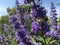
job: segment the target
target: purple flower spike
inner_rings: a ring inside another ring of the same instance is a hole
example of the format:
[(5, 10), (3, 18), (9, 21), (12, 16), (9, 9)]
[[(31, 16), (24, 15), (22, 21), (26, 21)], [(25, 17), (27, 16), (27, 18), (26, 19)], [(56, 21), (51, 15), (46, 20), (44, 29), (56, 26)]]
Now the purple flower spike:
[(31, 30), (33, 33), (37, 33), (38, 29), (38, 23), (39, 22), (35, 21), (33, 23), (32, 21), (32, 26)]
[(51, 2), (51, 13), (50, 16), (51, 14), (50, 20), (50, 24), (52, 29), (53, 28), (55, 31), (57, 28), (57, 17), (56, 10), (54, 4), (54, 2)]

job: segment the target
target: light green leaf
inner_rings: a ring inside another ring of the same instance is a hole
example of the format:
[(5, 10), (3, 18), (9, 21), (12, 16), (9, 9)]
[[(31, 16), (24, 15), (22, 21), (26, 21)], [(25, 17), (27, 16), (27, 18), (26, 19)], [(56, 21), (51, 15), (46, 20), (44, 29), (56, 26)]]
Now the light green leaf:
[(47, 45), (48, 43), (49, 45), (50, 40), (51, 42), (52, 37), (49, 37), (45, 39)]
[(39, 35), (38, 40), (43, 42), (44, 43), (45, 43), (44, 38), (40, 36)]
[(60, 45), (59, 43), (55, 42), (57, 45)]
[(48, 43), (51, 44), (55, 42), (56, 42), (56, 40), (52, 40), (52, 41)]
[(36, 44), (35, 40), (30, 36), (30, 38), (34, 43), (35, 44)]

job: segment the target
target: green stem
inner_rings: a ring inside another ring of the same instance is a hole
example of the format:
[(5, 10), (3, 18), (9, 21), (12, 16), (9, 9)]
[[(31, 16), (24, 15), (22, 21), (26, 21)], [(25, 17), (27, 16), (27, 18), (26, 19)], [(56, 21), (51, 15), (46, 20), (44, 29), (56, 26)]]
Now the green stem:
[(36, 42), (30, 35), (30, 39), (34, 42), (35, 45), (36, 43)]

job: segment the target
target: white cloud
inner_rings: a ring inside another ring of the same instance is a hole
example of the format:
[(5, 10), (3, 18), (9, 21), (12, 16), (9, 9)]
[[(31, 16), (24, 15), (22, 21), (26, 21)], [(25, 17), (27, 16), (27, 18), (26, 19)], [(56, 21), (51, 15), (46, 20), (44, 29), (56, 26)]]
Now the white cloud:
[(0, 6), (0, 17), (3, 15), (7, 14), (6, 9), (6, 7), (4, 7)]
[(60, 10), (57, 10), (58, 17), (60, 17)]

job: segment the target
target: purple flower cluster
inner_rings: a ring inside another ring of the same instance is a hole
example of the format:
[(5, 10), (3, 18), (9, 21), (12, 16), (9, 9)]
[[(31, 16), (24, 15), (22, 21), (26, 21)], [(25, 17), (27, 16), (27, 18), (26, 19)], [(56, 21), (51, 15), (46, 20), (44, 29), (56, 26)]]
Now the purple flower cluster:
[(7, 24), (4, 24), (4, 27), (7, 32), (11, 35), (13, 35), (13, 33), (9, 28)]
[(39, 5), (35, 5), (37, 6), (32, 6), (33, 12), (34, 17), (37, 18), (43, 18), (46, 14), (46, 10), (44, 9), (45, 8)]
[(38, 30), (38, 23), (39, 22), (36, 21), (32, 22), (32, 24), (31, 29), (32, 27), (31, 31), (36, 34)]
[[(54, 37), (55, 38), (60, 39), (60, 35), (59, 33), (60, 27), (59, 29), (60, 26), (58, 25), (57, 27), (57, 19), (56, 15), (57, 17), (55, 6), (54, 8), (54, 4), (55, 3), (51, 2), (51, 17), (50, 22), (51, 26), (51, 30), (45, 33), (46, 36)], [(58, 29), (58, 30), (57, 31), (57, 29)]]
[(16, 0), (16, 15), (9, 16), (9, 21), (11, 25), (14, 29), (15, 30), (19, 29), (26, 26), (26, 25), (23, 14), (21, 13), (18, 0)]
[(43, 22), (42, 25), (42, 30), (44, 30), (44, 33), (48, 32), (50, 29), (50, 27), (47, 22)]
[(29, 37), (24, 30), (20, 29), (22, 30), (18, 30), (16, 33), (16, 38), (18, 41), (18, 45), (24, 45), (22, 44), (27, 45), (33, 45), (33, 44)]
[(57, 17), (56, 10), (54, 4), (54, 2), (51, 2), (51, 15), (50, 13), (51, 17), (50, 21), (51, 27), (52, 29), (53, 27), (56, 31), (57, 27), (57, 19), (56, 15)]
[(0, 45), (2, 43), (4, 45), (5, 43), (5, 35), (0, 35)]
[[(33, 20), (31, 25), (32, 28), (31, 29), (32, 32), (36, 34), (39, 30), (43, 30), (44, 33), (50, 30), (49, 27), (50, 29), (50, 27), (46, 21), (44, 21), (44, 17), (46, 16), (46, 12), (45, 8), (41, 6), (41, 4), (36, 5), (38, 4), (34, 5), (34, 2), (31, 8), (31, 13), (30, 11), (32, 19)], [(38, 2), (39, 4), (39, 1)], [(34, 18), (35, 19), (33, 19), (33, 18)], [(43, 20), (43, 21), (42, 22), (42, 20)]]
[(57, 27), (58, 31), (59, 33), (60, 31), (60, 23)]
[[(37, 17), (41, 18), (45, 16), (43, 15), (46, 15), (46, 9), (45, 11), (44, 7), (41, 6), (41, 0), (35, 0), (37, 1), (33, 0), (24, 0), (25, 3), (31, 3), (32, 1), (32, 11), (34, 12), (32, 12), (34, 16), (34, 17), (39, 18)], [(39, 3), (39, 4), (38, 5), (38, 3)]]
[(60, 34), (58, 33), (59, 32), (53, 29), (51, 30), (45, 33), (47, 34), (44, 35), (48, 36), (58, 39), (60, 39)]
[[(16, 0), (16, 15), (9, 16), (9, 21), (14, 30), (16, 30), (16, 34), (15, 32), (16, 36), (16, 40), (18, 40), (18, 45), (33, 45), (28, 35), (28, 31), (26, 23), (24, 19), (24, 17), (20, 10), (19, 4), (18, 0)], [(5, 27), (7, 30), (8, 32), (8, 28), (9, 29), (7, 25), (5, 25)], [(10, 30), (10, 32), (11, 32), (11, 31)]]

